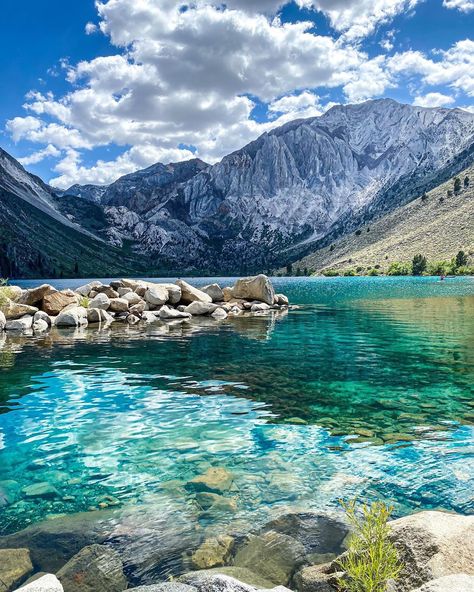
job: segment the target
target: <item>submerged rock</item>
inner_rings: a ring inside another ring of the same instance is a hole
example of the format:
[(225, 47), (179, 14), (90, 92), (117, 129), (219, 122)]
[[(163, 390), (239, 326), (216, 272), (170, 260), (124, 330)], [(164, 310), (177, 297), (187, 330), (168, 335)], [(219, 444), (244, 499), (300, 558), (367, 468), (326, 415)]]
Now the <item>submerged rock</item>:
[(258, 536), (250, 535), (244, 545), (238, 549), (234, 559), (234, 565), (241, 567), (246, 567), (277, 585), (287, 585), (295, 572), (305, 561), (306, 557), (305, 548), (298, 541), (287, 535), (270, 531)]
[(0, 549), (0, 592), (8, 592), (15, 589), (19, 585), (33, 572), (33, 566), (28, 548), (13, 548), (11, 549)]
[(187, 490), (199, 492), (206, 491), (213, 493), (220, 493), (229, 490), (233, 480), (233, 476), (229, 471), (222, 467), (210, 467), (205, 473), (194, 478), (186, 483), (185, 487)]
[(436, 511), (425, 511), (398, 519), (390, 523), (392, 533), (391, 537), (398, 551), (400, 560), (404, 566), (402, 573), (397, 583), (397, 592), (408, 592), (430, 581), (449, 575), (463, 573), (474, 577), (474, 516), (464, 516)]
[(22, 490), (23, 495), (27, 498), (32, 498), (53, 499), (59, 496), (59, 492), (54, 486), (47, 482), (41, 482), (39, 483), (35, 483), (31, 485), (25, 486)]
[(58, 578), (63, 586), (65, 592), (123, 592), (127, 587), (127, 581), (123, 572), (123, 565), (118, 554), (114, 550), (102, 545), (94, 544), (84, 548), (70, 559), (57, 573)]
[(196, 569), (205, 569), (222, 566), (226, 564), (229, 558), (234, 545), (234, 538), (226, 535), (222, 535), (215, 538), (207, 539), (202, 544), (193, 554), (191, 558), (192, 565)]

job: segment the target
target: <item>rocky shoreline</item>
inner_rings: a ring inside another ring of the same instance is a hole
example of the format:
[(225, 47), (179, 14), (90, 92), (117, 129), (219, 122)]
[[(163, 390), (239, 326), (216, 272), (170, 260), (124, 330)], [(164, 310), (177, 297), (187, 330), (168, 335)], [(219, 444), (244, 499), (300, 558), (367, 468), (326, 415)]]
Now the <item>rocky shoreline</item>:
[[(142, 528), (134, 531), (125, 525), (117, 515), (102, 515), (100, 520), (93, 513), (54, 518), (11, 535), (0, 537), (0, 591), (7, 592), (121, 592), (128, 590), (139, 592), (253, 592), (260, 590), (311, 592), (338, 592), (338, 580), (344, 577), (338, 561), (346, 546), (350, 529), (341, 515), (307, 511), (282, 514), (261, 527), (246, 533), (233, 533), (196, 540), (193, 544), (185, 537), (164, 538), (157, 546), (149, 545), (146, 537), (134, 559), (147, 567), (147, 576), (140, 575), (134, 567), (128, 548), (145, 536)], [(474, 588), (474, 516), (465, 516), (437, 511), (425, 511), (391, 521), (390, 537), (396, 548), (403, 567), (397, 582), (389, 582), (386, 592), (471, 592)], [(180, 573), (159, 572), (171, 554), (182, 556)], [(215, 481), (213, 476), (207, 475), (201, 483)]]
[(115, 280), (106, 285), (98, 281), (93, 281), (74, 290), (58, 290), (49, 284), (25, 290), (17, 286), (4, 286), (0, 288), (0, 331), (42, 335), (54, 327), (84, 327), (88, 325), (104, 326), (117, 321), (131, 325), (158, 323), (185, 322), (194, 317), (208, 316), (217, 321), (230, 317), (248, 314), (260, 315), (288, 308), (288, 298), (282, 294), (276, 294), (271, 282), (265, 274), (237, 280), (233, 286), (221, 288), (218, 284), (211, 284), (200, 289), (195, 288), (185, 281), (179, 280), (174, 283), (156, 283), (130, 279)]

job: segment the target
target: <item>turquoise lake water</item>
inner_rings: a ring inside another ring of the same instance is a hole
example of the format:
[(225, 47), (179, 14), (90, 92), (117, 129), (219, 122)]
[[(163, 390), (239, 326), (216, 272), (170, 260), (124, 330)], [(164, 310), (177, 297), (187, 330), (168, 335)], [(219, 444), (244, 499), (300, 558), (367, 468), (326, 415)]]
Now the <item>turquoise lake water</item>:
[[(154, 509), (172, 519), (189, 514), (207, 532), (250, 527), (288, 508), (337, 508), (339, 498), (380, 498), (393, 502), (397, 516), (420, 508), (442, 508), (468, 514), (474, 510), (474, 279), (458, 278), (441, 282), (436, 278), (277, 278), (275, 287), (301, 308), (283, 313), (215, 321), (210, 319), (138, 329), (119, 326), (99, 331), (94, 329), (57, 331), (43, 338), (2, 336), (0, 342), (0, 535), (17, 530), (49, 516), (109, 507)], [(211, 467), (224, 467), (234, 475), (232, 490), (224, 494), (232, 500), (232, 509), (221, 512), (198, 512), (184, 483)], [(55, 489), (50, 497), (28, 497), (26, 487), (45, 482)], [(209, 284), (209, 279), (192, 279), (195, 285)], [(68, 280), (62, 286), (78, 286), (81, 282)]]

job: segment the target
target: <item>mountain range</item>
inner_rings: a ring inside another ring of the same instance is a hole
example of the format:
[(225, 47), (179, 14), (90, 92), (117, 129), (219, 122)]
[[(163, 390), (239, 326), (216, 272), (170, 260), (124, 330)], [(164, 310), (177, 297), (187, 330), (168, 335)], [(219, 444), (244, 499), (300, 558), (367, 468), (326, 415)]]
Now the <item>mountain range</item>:
[[(28, 275), (46, 273), (88, 275), (87, 270), (108, 274), (128, 272), (152, 274), (175, 271), (190, 273), (241, 273), (274, 269), (323, 248), (367, 223), (396, 211), (474, 163), (474, 114), (460, 109), (426, 108), (400, 104), (390, 99), (381, 99), (355, 105), (335, 106), (319, 117), (294, 121), (271, 131), (211, 166), (198, 159), (166, 165), (160, 163), (123, 177), (108, 186), (76, 185), (62, 191), (50, 187), (26, 171), (11, 157), (0, 150), (0, 223), (2, 230), (0, 263), (2, 275)], [(29, 248), (28, 254), (18, 252), (25, 241)], [(70, 237), (68, 244), (60, 248), (65, 235)]]

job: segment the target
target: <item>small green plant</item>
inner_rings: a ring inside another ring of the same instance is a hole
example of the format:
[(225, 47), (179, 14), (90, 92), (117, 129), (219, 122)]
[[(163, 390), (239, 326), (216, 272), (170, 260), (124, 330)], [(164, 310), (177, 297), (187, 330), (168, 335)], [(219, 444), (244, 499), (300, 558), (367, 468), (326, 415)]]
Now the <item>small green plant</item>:
[(397, 550), (389, 538), (390, 529), (387, 523), (394, 509), (382, 502), (374, 502), (369, 505), (364, 503), (358, 513), (356, 500), (347, 503), (341, 502), (352, 528), (347, 551), (338, 562), (341, 570), (345, 572), (344, 577), (339, 578), (338, 584), (342, 592), (386, 592), (388, 580), (396, 580), (401, 572), (402, 566), (398, 558)]
[(369, 270), (367, 275), (370, 276), (377, 276), (379, 275), (379, 271), (376, 269), (374, 268)]
[(335, 277), (340, 275), (339, 271), (332, 269), (326, 269), (321, 272), (322, 274), (323, 275), (327, 277)]
[(411, 267), (409, 263), (403, 262), (392, 262), (388, 268), (387, 275), (394, 276), (405, 276), (411, 274)]
[(80, 300), (78, 305), (84, 308), (88, 308), (90, 303), (90, 299), (87, 296), (83, 296)]
[(356, 276), (356, 274), (355, 270), (351, 269), (346, 269), (345, 271), (344, 269), (343, 275), (346, 277), (352, 277)]
[(8, 278), (0, 278), (0, 308), (5, 307), (13, 296), (13, 291), (8, 284), (9, 281)]

